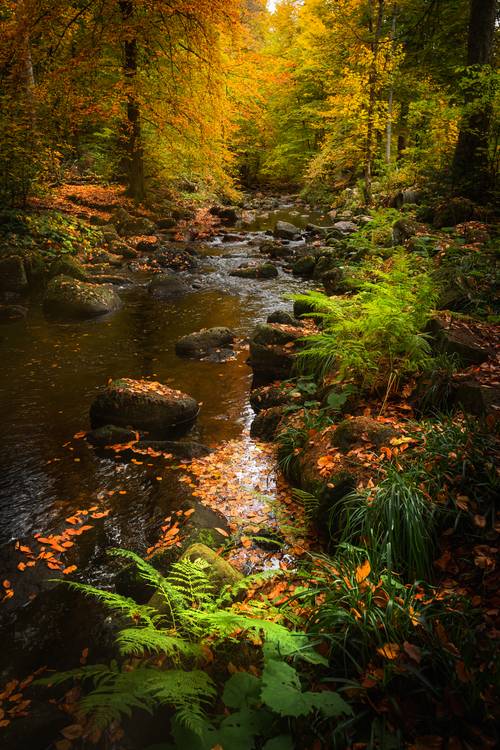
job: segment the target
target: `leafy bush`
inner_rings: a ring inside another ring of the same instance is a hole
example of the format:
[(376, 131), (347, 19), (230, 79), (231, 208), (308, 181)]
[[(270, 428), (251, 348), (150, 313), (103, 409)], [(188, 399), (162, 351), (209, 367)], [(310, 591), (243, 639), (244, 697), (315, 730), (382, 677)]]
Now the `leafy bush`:
[(376, 280), (362, 283), (360, 292), (356, 296), (344, 298), (328, 297), (315, 291), (294, 298), (309, 303), (323, 320), (323, 331), (307, 338), (304, 347), (298, 354), (298, 366), (304, 372), (311, 372), (323, 377), (335, 371), (340, 379), (353, 379), (362, 386), (369, 387), (384, 385), (391, 388), (401, 379), (422, 369), (430, 358), (430, 347), (425, 334), (421, 332), (430, 316), (436, 296), (435, 290), (428, 274), (414, 269), (405, 257), (396, 256), (387, 271), (379, 270), (374, 272)]

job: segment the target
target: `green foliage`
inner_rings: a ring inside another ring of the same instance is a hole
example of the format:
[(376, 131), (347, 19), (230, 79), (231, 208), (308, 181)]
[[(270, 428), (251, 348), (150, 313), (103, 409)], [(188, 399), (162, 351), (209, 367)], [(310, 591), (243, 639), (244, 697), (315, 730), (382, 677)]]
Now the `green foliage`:
[[(127, 623), (118, 631), (117, 644), (124, 661), (107, 665), (86, 666), (41, 679), (40, 684), (55, 685), (74, 679), (91, 685), (92, 689), (81, 699), (79, 710), (91, 719), (96, 728), (103, 729), (139, 709), (151, 712), (166, 704), (175, 710), (174, 737), (182, 745), (181, 737), (189, 738), (189, 746), (208, 750), (218, 743), (231, 741), (231, 748), (245, 741), (250, 749), (258, 736), (269, 739), (279, 734), (279, 717), (295, 718), (317, 712), (330, 718), (350, 713), (349, 706), (335, 693), (303, 690), (296, 668), (286, 663), (285, 658), (316, 665), (325, 664), (325, 660), (314, 650), (312, 641), (304, 634), (294, 632), (277, 622), (260, 618), (258, 607), (254, 614), (242, 613), (232, 603), (235, 591), (230, 588), (217, 597), (205, 571), (206, 562), (182, 560), (174, 564), (166, 578), (134, 552), (113, 549), (112, 554), (126, 559), (136, 566), (139, 577), (155, 590), (149, 605), (138, 605), (131, 599), (87, 585), (69, 582), (70, 587), (96, 599)], [(246, 672), (234, 674), (220, 692), (227, 707), (237, 711), (210, 721), (207, 714), (220, 689), (212, 677), (196, 666), (204, 659), (204, 648), (218, 648), (241, 641), (242, 633), (248, 638), (264, 643), (262, 654), (264, 668), (260, 679)], [(233, 587), (239, 590), (244, 586), (242, 582)]]
[(312, 304), (316, 314), (323, 318), (323, 331), (305, 339), (306, 344), (298, 355), (299, 368), (305, 372), (312, 372), (321, 377), (336, 372), (340, 380), (354, 378), (356, 383), (366, 388), (384, 384), (389, 385), (421, 370), (429, 360), (430, 348), (425, 335), (421, 332), (430, 315), (436, 296), (434, 287), (427, 273), (417, 270), (402, 256), (396, 256), (388, 270), (378, 270), (374, 272), (375, 280), (362, 283), (360, 292), (353, 297), (335, 298), (312, 292), (294, 298)]
[(331, 511), (330, 526), (340, 530), (342, 541), (357, 543), (364, 538), (368, 547), (378, 554), (388, 569), (398, 571), (410, 577), (428, 579), (434, 551), (437, 508), (431, 500), (420, 488), (414, 475), (392, 466), (388, 470), (387, 475), (373, 490), (360, 494), (352, 494), (342, 499)]

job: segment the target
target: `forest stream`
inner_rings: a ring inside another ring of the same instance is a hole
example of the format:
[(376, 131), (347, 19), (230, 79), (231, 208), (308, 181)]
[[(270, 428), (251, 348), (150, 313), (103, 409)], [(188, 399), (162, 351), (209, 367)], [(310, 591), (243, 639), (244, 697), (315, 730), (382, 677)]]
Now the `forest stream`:
[[(66, 590), (47, 583), (51, 571), (39, 565), (19, 576), (16, 568), (24, 558), (15, 547), (31, 547), (37, 534), (43, 538), (60, 532), (67, 518), (93, 507), (97, 520), (88, 512), (91, 527), (64, 556), (66, 566), (75, 566), (81, 580), (103, 584), (110, 577), (107, 547), (122, 547), (142, 553), (157, 542), (162, 520), (184, 507), (197, 507), (193, 522), (206, 526), (207, 512), (193, 496), (177, 461), (156, 457), (149, 461), (96, 451), (83, 437), (89, 426), (89, 407), (97, 392), (112, 378), (154, 379), (190, 394), (201, 404), (200, 416), (187, 438), (215, 448), (234, 440), (234, 456), (230, 470), (248, 493), (273, 498), (277, 490), (273, 455), (260, 448), (248, 435), (253, 413), (248, 400), (253, 375), (248, 365), (248, 337), (257, 323), (264, 322), (271, 311), (291, 308), (285, 296), (304, 288), (304, 281), (279, 268), (279, 277), (267, 280), (231, 278), (228, 274), (245, 260), (260, 257), (258, 245), (281, 219), (304, 227), (308, 221), (322, 222), (320, 212), (303, 214), (289, 204), (257, 215), (238, 240), (223, 232), (194, 248), (198, 256), (196, 271), (181, 273), (192, 290), (173, 302), (152, 299), (145, 288), (152, 275), (142, 271), (131, 276), (133, 284), (119, 290), (124, 305), (117, 313), (86, 322), (60, 323), (46, 319), (39, 304), (33, 307), (27, 320), (2, 329), (0, 344), (2, 355), (3, 425), (2, 472), (0, 514), (2, 567), (6, 578), (16, 580), (15, 594), (1, 612), (12, 635), (12, 650), (3, 656), (0, 668), (24, 672), (46, 663), (59, 667), (71, 657), (69, 648), (60, 662), (60, 642), (70, 637), (76, 654), (89, 639), (81, 620), (89, 610), (88, 602), (77, 604)], [(196, 361), (177, 357), (174, 343), (187, 333), (215, 326), (227, 326), (236, 332), (239, 342), (228, 362)], [(252, 572), (252, 562), (242, 560), (246, 572)]]

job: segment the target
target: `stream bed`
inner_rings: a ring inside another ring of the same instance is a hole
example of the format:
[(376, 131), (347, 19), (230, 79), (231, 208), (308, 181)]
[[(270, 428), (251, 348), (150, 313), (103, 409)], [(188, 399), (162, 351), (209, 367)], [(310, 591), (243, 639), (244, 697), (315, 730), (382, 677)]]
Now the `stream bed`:
[[(126, 547), (142, 554), (156, 542), (163, 518), (194, 501), (181, 473), (169, 469), (165, 462), (125, 460), (95, 451), (82, 437), (89, 428), (88, 409), (97, 392), (111, 379), (122, 377), (157, 380), (192, 395), (203, 406), (189, 438), (214, 448), (231, 440), (240, 443), (241, 482), (271, 495), (275, 492), (274, 457), (256, 448), (248, 433), (253, 414), (248, 400), (252, 379), (245, 342), (257, 323), (264, 322), (270, 312), (292, 307), (286, 295), (304, 289), (305, 283), (280, 267), (278, 279), (258, 280), (229, 277), (229, 272), (249, 258), (264, 259), (257, 246), (279, 219), (304, 227), (308, 220), (321, 221), (321, 216), (301, 214), (288, 205), (255, 217), (241, 241), (224, 242), (224, 233), (205, 244), (195, 271), (181, 274), (194, 290), (173, 302), (158, 301), (146, 292), (147, 274), (137, 274), (132, 287), (120, 289), (123, 307), (113, 315), (85, 322), (57, 323), (46, 319), (38, 301), (32, 301), (28, 319), (0, 328), (2, 443), (0, 459), (0, 557), (3, 575), (14, 591), (10, 600), (0, 605), (0, 623), (11, 648), (0, 657), (0, 676), (4, 679), (48, 663), (55, 667), (66, 663), (67, 652), (78, 653), (92, 638), (92, 606), (63, 587), (47, 583), (50, 571), (41, 566), (19, 573), (19, 546), (32, 544), (35, 536), (57, 534), (65, 520), (82, 509), (97, 508), (103, 515), (67, 554), (67, 565), (76, 566), (78, 579), (106, 585), (109, 565), (107, 547)], [(181, 359), (175, 353), (175, 342), (184, 334), (215, 326), (227, 326), (235, 331), (240, 341), (234, 358), (222, 363)], [(62, 642), (72, 646), (61, 650)]]

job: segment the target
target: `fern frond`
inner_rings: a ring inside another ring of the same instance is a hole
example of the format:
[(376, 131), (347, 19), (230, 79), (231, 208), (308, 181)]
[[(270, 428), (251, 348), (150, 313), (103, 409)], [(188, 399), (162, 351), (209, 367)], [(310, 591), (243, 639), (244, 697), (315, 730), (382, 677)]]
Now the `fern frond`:
[(114, 613), (123, 615), (146, 623), (152, 625), (157, 616), (157, 612), (154, 608), (147, 605), (139, 605), (133, 599), (108, 591), (102, 590), (91, 585), (70, 581), (61, 581), (60, 583), (67, 586), (72, 590), (82, 593), (86, 596), (94, 597)]
[(139, 657), (148, 652), (155, 653), (161, 653), (176, 659), (181, 656), (190, 657), (199, 656), (201, 652), (200, 648), (184, 639), (153, 627), (142, 627), (128, 628), (121, 630), (117, 637), (117, 644), (120, 650), (121, 654), (135, 656)]
[(172, 565), (167, 579), (169, 583), (181, 592), (191, 606), (203, 603), (208, 603), (213, 601), (213, 585), (206, 572), (205, 572), (209, 564), (204, 560), (200, 558), (192, 561), (186, 559), (177, 561)]
[[(181, 590), (180, 590), (173, 585), (154, 567), (135, 553), (129, 550), (115, 548), (108, 551), (110, 554), (130, 560), (136, 567), (140, 578), (147, 583), (160, 594), (167, 609), (167, 614), (174, 626), (176, 625), (179, 615), (189, 604)], [(153, 610), (157, 617), (158, 612)]]

